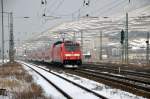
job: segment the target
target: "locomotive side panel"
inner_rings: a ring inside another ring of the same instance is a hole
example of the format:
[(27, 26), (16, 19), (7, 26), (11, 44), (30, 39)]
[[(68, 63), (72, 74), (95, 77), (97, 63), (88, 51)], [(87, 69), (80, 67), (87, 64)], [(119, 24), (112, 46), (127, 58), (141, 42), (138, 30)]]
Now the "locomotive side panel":
[(61, 63), (62, 62), (61, 55), (61, 44), (55, 44), (54, 46), (53, 44), (52, 53), (52, 60), (53, 62), (57, 62)]
[(82, 64), (82, 55), (80, 47), (80, 44), (77, 43), (73, 41), (67, 41), (61, 42), (63, 41), (59, 41), (55, 43), (52, 46), (52, 47), (41, 48), (34, 51), (33, 50), (30, 56), (29, 54), (29, 58), (36, 61), (51, 62), (53, 62), (65, 65), (76, 65), (78, 66)]

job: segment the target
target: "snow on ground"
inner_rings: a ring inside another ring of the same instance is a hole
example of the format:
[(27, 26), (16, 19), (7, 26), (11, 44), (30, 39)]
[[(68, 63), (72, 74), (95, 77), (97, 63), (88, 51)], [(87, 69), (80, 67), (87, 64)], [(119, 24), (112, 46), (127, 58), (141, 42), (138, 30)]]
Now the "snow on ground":
[(32, 75), (33, 78), (36, 83), (37, 81), (37, 85), (38, 84), (42, 87), (44, 91), (46, 96), (51, 97), (53, 99), (65, 99), (65, 97), (61, 94), (59, 93), (61, 92), (59, 92), (52, 86), (39, 75), (28, 67), (23, 65), (24, 68), (26, 68), (24, 69), (28, 71), (30, 75)]
[[(10, 60), (6, 59), (5, 58), (4, 63), (9, 62), (9, 61)], [(2, 63), (2, 62), (1, 58), (0, 61), (0, 67)]]
[[(99, 99), (99, 98), (91, 93), (89, 93), (84, 90), (83, 90), (80, 88), (76, 86), (75, 86), (68, 82), (63, 80), (60, 78), (54, 75), (47, 72), (36, 67), (32, 65), (28, 64), (28, 65), (33, 66), (31, 67), (35, 69), (39, 72), (43, 74), (41, 75), (43, 75), (58, 86), (66, 92), (74, 98), (72, 99), (85, 99), (83, 98), (88, 99)], [(45, 85), (48, 86), (48, 85), (49, 84)], [(54, 92), (51, 93), (54, 94)], [(42, 82), (41, 84), (43, 85)]]
[(85, 78), (70, 74), (66, 73), (62, 72), (64, 73), (57, 73), (53, 71), (53, 72), (62, 76), (81, 85), (90, 89), (102, 95), (106, 96), (110, 99), (146, 99), (140, 96), (137, 96), (131, 93), (123, 91), (119, 89), (115, 89), (103, 84), (90, 80)]
[[(85, 78), (70, 74), (63, 72), (56, 73), (57, 72), (51, 71), (53, 72), (62, 76), (81, 85), (90, 89), (96, 92), (109, 98), (110, 99), (146, 99), (140, 96), (137, 96), (131, 93), (123, 91), (119, 89), (112, 88), (106, 85), (99, 83), (95, 81), (90, 80)], [(38, 69), (40, 68), (34, 67), (36, 69), (42, 73), (47, 77), (49, 77), (50, 80), (56, 84), (59, 84), (65, 91), (69, 91), (70, 95), (76, 96), (74, 97), (78, 99), (80, 98), (83, 99), (83, 98), (90, 99), (94, 99), (94, 98), (90, 96), (86, 97), (85, 98), (85, 94), (80, 94), (83, 93), (87, 93), (85, 92), (79, 91), (78, 89), (70, 86), (70, 85), (54, 76), (55, 75), (50, 75), (50, 74), (45, 72), (45, 71)], [(52, 92), (50, 88), (50, 91), (48, 88), (52, 87), (49, 84), (44, 84), (43, 82), (44, 80), (41, 81), (42, 78), (38, 77), (34, 77), (36, 82), (43, 86), (44, 87), (42, 88), (48, 87), (45, 89), (47, 94), (50, 94)], [(57, 93), (53, 92), (53, 96), (55, 94), (57, 97)], [(33, 76), (37, 76), (35, 74), (31, 72)], [(51, 87), (49, 87), (46, 86), (50, 86)], [(31, 64), (30, 66), (32, 66)], [(39, 78), (39, 82), (38, 80)]]
[[(115, 76), (126, 77), (123, 75), (117, 74), (106, 72), (102, 72), (100, 73), (110, 74)], [(85, 69), (86, 70), (92, 71), (95, 72), (95, 70)]]
[(10, 97), (6, 96), (1, 96), (0, 94), (0, 99), (10, 99)]

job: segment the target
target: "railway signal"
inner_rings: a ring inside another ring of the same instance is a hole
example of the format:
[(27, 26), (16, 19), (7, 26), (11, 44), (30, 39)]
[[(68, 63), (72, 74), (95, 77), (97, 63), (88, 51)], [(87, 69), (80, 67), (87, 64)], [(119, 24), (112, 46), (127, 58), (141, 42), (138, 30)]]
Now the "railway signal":
[(147, 34), (146, 46), (147, 44), (146, 51), (146, 57), (147, 65), (149, 65), (149, 31)]
[(124, 52), (125, 54), (124, 50), (125, 52), (124, 47), (125, 34), (124, 30), (122, 29), (121, 33), (120, 37), (121, 36), (120, 42), (122, 47), (121, 48), (121, 54), (122, 52), (121, 58), (123, 64), (124, 62)]
[(124, 34), (124, 30), (122, 30), (121, 33), (121, 39), (120, 43), (123, 44), (124, 42), (125, 35)]

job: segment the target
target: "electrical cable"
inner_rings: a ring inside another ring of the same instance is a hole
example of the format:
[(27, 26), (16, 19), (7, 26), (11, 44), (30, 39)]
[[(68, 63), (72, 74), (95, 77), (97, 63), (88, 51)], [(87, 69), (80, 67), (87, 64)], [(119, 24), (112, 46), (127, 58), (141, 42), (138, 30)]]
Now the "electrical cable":
[[(108, 8), (107, 14), (108, 12), (111, 16), (113, 13), (113, 9), (114, 9), (120, 6), (124, 6), (128, 4), (126, 3), (124, 3), (121, 5), (122, 2), (118, 3), (117, 5), (114, 5), (116, 6), (112, 8)], [(100, 14), (104, 14), (106, 12), (104, 11)]]
[(49, 5), (47, 8), (48, 10), (45, 12), (52, 12), (50, 10), (54, 7), (57, 1), (58, 0), (53, 0), (55, 1), (50, 4)]
[(99, 14), (97, 15), (103, 14), (107, 12), (108, 14), (108, 12), (113, 10), (113, 9), (118, 7), (119, 6), (121, 5), (119, 4), (124, 4), (124, 0), (120, 2), (118, 2), (109, 7), (105, 10), (101, 10), (103, 11)]
[(53, 13), (57, 11), (55, 10), (58, 10), (60, 6), (64, 3), (64, 0), (62, 0), (51, 13), (51, 14), (55, 14)]
[(103, 8), (108, 6), (117, 2), (118, 0), (117, 1), (112, 3), (112, 2), (107, 3), (107, 4), (102, 6), (94, 11), (89, 12), (92, 14), (96, 12), (100, 12), (98, 11), (103, 10)]

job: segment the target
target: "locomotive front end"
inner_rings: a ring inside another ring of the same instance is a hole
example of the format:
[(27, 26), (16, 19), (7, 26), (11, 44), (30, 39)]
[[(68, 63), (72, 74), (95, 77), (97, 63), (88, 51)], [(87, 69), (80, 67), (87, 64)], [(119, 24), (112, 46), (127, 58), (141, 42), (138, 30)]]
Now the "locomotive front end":
[(78, 66), (82, 64), (82, 56), (80, 48), (80, 45), (78, 43), (72, 42), (65, 42), (64, 45), (64, 49), (63, 60), (63, 64), (66, 65), (78, 65)]

